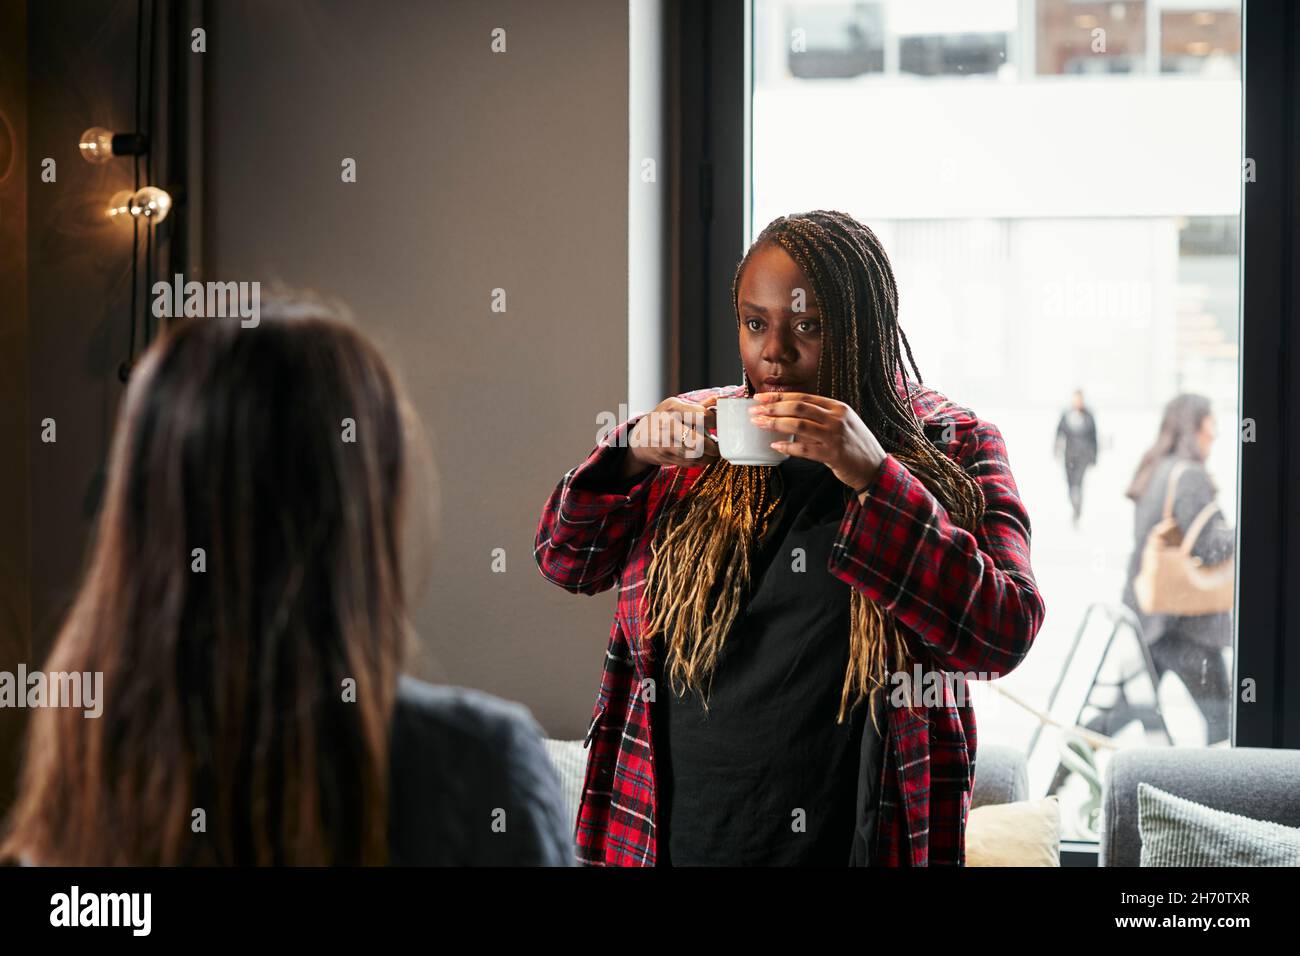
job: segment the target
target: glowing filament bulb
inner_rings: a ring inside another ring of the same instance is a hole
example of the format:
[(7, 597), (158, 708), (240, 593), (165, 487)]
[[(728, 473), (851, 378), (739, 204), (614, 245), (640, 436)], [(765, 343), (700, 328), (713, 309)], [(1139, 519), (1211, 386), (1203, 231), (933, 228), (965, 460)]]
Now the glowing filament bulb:
[(112, 145), (113, 135), (112, 131), (99, 127), (92, 127), (82, 134), (79, 144), (80, 153), (85, 160), (96, 165), (104, 164), (110, 161), (114, 155)]
[(129, 211), (131, 215), (146, 220), (150, 223), (156, 225), (160, 223), (167, 217), (172, 205), (172, 198), (165, 190), (152, 186), (146, 186), (137, 191), (130, 199)]
[(123, 190), (113, 195), (108, 203), (107, 214), (110, 219), (118, 222), (129, 221), (133, 193), (129, 190)]

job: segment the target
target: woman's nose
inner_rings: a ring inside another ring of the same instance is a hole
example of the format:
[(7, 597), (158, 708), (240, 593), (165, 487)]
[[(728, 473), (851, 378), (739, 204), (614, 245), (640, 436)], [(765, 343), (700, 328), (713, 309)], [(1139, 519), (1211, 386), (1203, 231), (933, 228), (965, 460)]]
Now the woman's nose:
[(763, 351), (763, 359), (772, 364), (791, 364), (797, 359), (797, 353), (792, 343), (780, 338), (774, 337), (768, 343)]

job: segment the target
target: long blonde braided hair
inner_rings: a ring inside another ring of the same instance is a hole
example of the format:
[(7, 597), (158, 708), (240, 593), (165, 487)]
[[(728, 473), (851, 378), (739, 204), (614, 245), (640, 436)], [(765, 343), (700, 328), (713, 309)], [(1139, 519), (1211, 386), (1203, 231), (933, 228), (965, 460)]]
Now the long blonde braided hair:
[[(759, 235), (735, 269), (731, 294), (739, 330), (738, 295), (741, 275), (756, 250), (773, 243), (784, 249), (811, 281), (823, 320), (817, 392), (851, 405), (884, 447), (944, 505), (955, 524), (973, 533), (984, 516), (985, 501), (978, 483), (929, 441), (910, 402), (898, 394), (895, 375), (904, 369), (899, 340), (918, 382), (923, 381), (906, 337), (898, 323), (898, 298), (894, 275), (879, 239), (867, 226), (841, 212), (821, 210), (774, 219)], [(651, 561), (642, 595), (645, 643), (665, 635), (667, 673), (673, 689), (682, 694), (684, 686), (703, 690), (705, 707), (722, 645), (748, 593), (754, 551), (781, 497), (772, 466), (735, 466), (720, 457), (708, 463), (686, 495), (665, 509), (653, 532)], [(876, 697), (887, 685), (889, 658), (895, 671), (907, 671), (913, 661), (890, 613), (852, 588), (848, 664), (836, 723), (842, 723), (848, 711), (866, 697), (875, 723)], [(747, 396), (754, 393), (753, 383), (742, 372)], [(844, 487), (845, 505), (853, 491)]]

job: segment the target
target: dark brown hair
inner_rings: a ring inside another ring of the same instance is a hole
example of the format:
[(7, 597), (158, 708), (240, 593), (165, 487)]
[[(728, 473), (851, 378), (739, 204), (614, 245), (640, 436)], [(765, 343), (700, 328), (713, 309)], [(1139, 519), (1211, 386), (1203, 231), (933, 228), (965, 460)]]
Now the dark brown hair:
[(1165, 407), (1156, 439), (1140, 460), (1125, 495), (1135, 502), (1141, 499), (1157, 466), (1169, 456), (1204, 463), (1197, 436), (1206, 417), (1212, 413), (1209, 398), (1195, 393), (1182, 393), (1170, 400)]
[(211, 318), (179, 321), (145, 354), (124, 397), (111, 454), (108, 485), (87, 575), (46, 665), (49, 671), (103, 672), (103, 716), (87, 719), (79, 709), (41, 708), (31, 718), (20, 790), (0, 854), (45, 865), (294, 864), (374, 864), (387, 860), (388, 740), (399, 668), (410, 639), (399, 553), (410, 412), (389, 368), (374, 347), (348, 324), (326, 317), (278, 317), (264, 313), (257, 327)]
[[(820, 210), (775, 219), (760, 234), (737, 266), (731, 290), (738, 328), (740, 321), (738, 297), (741, 276), (755, 251), (770, 243), (783, 248), (811, 281), (823, 321), (817, 392), (850, 405), (883, 445), (945, 505), (957, 525), (974, 533), (982, 520), (985, 504), (979, 483), (929, 441), (910, 402), (900, 395), (895, 379), (905, 377), (904, 350), (919, 383), (922, 377), (898, 321), (898, 295), (893, 273), (879, 238), (865, 225), (842, 212)], [(770, 467), (738, 467), (719, 457), (709, 462), (686, 495), (668, 509), (655, 531), (652, 558), (643, 595), (646, 642), (659, 632), (667, 635), (669, 676), (674, 686), (707, 687), (725, 638), (749, 586), (751, 549), (761, 536), (778, 500)], [(907, 670), (910, 659), (889, 613), (853, 589), (849, 661), (837, 721), (862, 697), (873, 697), (885, 686), (889, 661), (896, 670)], [(745, 375), (746, 395), (755, 390)]]

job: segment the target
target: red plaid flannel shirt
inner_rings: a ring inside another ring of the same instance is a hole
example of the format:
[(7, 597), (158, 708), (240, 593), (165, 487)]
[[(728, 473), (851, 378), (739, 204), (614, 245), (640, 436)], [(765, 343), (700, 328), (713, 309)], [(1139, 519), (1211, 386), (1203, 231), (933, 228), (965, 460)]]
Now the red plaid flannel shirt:
[[(904, 379), (900, 371), (895, 381), (901, 395), (908, 395), (931, 441), (981, 484), (987, 511), (976, 536), (953, 524), (944, 506), (891, 454), (872, 481), (865, 505), (851, 495), (826, 569), (892, 613), (915, 658), (945, 672), (1007, 674), (1024, 659), (1046, 613), (1030, 564), (1030, 521), (1018, 493), (999, 429), (929, 387)], [(535, 558), (544, 577), (573, 593), (594, 594), (618, 585), (618, 598), (598, 697), (585, 743), (590, 748), (575, 835), (579, 860), (588, 865), (654, 865), (656, 860), (656, 781), (648, 695), (641, 690), (655, 673), (652, 647), (642, 647), (639, 602), (649, 564), (651, 533), (664, 508), (674, 467), (654, 468), (632, 486), (618, 476), (619, 445), (640, 416), (635, 416), (606, 435), (581, 464), (564, 475), (544, 506), (535, 541)], [(975, 770), (976, 726), (969, 695), (959, 708), (953, 693), (961, 674), (949, 674), (942, 706), (885, 706), (888, 719), (873, 862), (884, 866), (965, 865), (965, 825)], [(688, 401), (743, 395), (743, 385), (694, 390), (677, 396)], [(674, 496), (684, 496), (704, 464), (683, 468)]]

